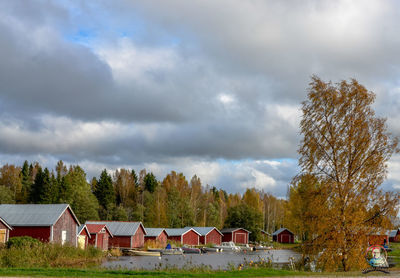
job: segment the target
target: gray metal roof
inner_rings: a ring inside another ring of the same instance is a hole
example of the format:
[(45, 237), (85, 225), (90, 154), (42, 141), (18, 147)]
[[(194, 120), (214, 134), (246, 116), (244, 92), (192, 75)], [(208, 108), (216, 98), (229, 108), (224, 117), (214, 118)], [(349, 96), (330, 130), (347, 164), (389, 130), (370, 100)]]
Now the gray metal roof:
[[(54, 225), (61, 216), (66, 209), (70, 207), (68, 204), (0, 204), (0, 215), (9, 225), (14, 226), (50, 226)], [(73, 215), (79, 226), (80, 224), (78, 220), (71, 210)]]
[(391, 230), (389, 236), (390, 237), (396, 237), (398, 230)]
[(146, 228), (146, 232), (147, 232), (146, 236), (149, 237), (157, 237), (166, 229), (162, 228)]
[(276, 235), (277, 235), (285, 230), (286, 230), (293, 234), (289, 229), (285, 228), (281, 228), (279, 229), (272, 234), (273, 236)]
[(135, 235), (136, 232), (141, 224), (145, 232), (145, 236), (148, 233), (141, 222), (133, 222), (113, 221), (87, 221), (86, 224), (106, 224), (108, 228), (113, 235), (114, 236), (131, 236)]
[(79, 226), (77, 231), (77, 235), (78, 237), (84, 228), (86, 230), (89, 237), (90, 238), (91, 238), (90, 233), (86, 225), (87, 224), (83, 224)]
[(213, 230), (213, 229), (218, 230), (216, 231), (222, 235), (222, 233), (215, 227), (186, 227), (188, 228), (192, 228), (196, 231), (202, 236), (205, 236)]
[(252, 233), (251, 232), (243, 228), (225, 228), (221, 230), (221, 233), (231, 233), (237, 230), (242, 229), (248, 232), (248, 233)]
[(198, 234), (199, 235), (200, 235), (197, 231), (190, 227), (186, 227), (184, 228), (173, 228), (165, 229), (166, 232), (168, 236), (181, 236), (191, 230), (192, 230)]

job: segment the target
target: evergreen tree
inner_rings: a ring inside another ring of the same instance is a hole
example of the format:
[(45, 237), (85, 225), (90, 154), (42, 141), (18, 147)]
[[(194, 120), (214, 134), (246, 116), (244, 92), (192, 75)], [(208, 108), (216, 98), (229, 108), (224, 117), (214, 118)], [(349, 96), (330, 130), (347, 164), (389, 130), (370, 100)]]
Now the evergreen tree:
[(41, 167), (40, 166), (37, 170), (34, 181), (33, 185), (31, 187), (29, 198), (30, 203), (34, 203), (34, 204), (39, 202), (43, 187), (44, 183), (44, 174)]
[(151, 193), (155, 193), (154, 192), (158, 184), (156, 178), (153, 173), (149, 173), (148, 175), (147, 173), (144, 179), (145, 190), (146, 190)]
[(39, 197), (39, 198), (36, 203), (48, 204), (58, 203), (59, 191), (58, 184), (56, 179), (55, 178), (53, 173), (52, 172), (51, 176), (49, 171), (46, 167), (44, 171), (42, 174), (42, 186), (40, 190)]
[(31, 189), (32, 182), (31, 178), (29, 174), (29, 166), (28, 161), (25, 160), (21, 170), (20, 177), (21, 182), (22, 186), (21, 191), (17, 199), (17, 202), (23, 204), (28, 203), (29, 199), (29, 193)]
[(102, 217), (105, 217), (105, 215), (111, 212), (107, 210), (109, 210), (115, 206), (116, 197), (115, 194), (111, 176), (107, 173), (106, 169), (104, 169), (101, 174), (98, 182), (95, 189), (94, 193), (101, 207), (102, 211)]

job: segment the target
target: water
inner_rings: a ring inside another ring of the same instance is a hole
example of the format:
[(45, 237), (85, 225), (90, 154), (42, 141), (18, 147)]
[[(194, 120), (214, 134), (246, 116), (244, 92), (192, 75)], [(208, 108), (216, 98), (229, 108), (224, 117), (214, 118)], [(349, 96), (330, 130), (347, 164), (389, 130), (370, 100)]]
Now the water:
[(217, 270), (225, 270), (229, 269), (233, 266), (237, 266), (246, 261), (251, 261), (255, 262), (263, 260), (271, 260), (272, 263), (277, 264), (288, 264), (291, 256), (296, 260), (300, 258), (301, 255), (291, 250), (267, 250), (265, 251), (259, 251), (243, 253), (244, 252), (232, 253), (225, 252), (219, 253), (193, 254), (175, 255), (165, 255), (161, 257), (139, 256), (124, 256), (120, 257), (116, 260), (110, 260), (103, 263), (102, 266), (106, 268), (113, 269), (121, 268), (126, 269), (142, 269), (149, 270), (170, 268), (187, 269), (195, 267), (205, 267)]

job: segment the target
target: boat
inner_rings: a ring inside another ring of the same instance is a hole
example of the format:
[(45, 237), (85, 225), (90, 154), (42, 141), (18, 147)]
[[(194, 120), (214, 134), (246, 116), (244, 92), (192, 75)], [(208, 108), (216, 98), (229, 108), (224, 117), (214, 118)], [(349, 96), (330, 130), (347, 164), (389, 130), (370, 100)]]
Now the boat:
[(239, 246), (242, 251), (254, 251), (256, 250), (255, 247), (251, 246), (248, 245), (250, 244), (244, 244), (246, 245), (241, 245)]
[(183, 250), (180, 248), (172, 248), (170, 249), (163, 249), (161, 253), (163, 254), (161, 255), (181, 255), (183, 254)]
[(197, 248), (193, 248), (186, 246), (184, 246), (180, 249), (182, 249), (184, 253), (188, 253), (199, 254), (201, 253), (201, 249)]
[(260, 246), (255, 246), (255, 250), (270, 250), (274, 248), (271, 246), (266, 246), (258, 245)]
[(230, 241), (231, 242), (221, 242), (223, 243), (219, 246), (214, 246), (221, 249), (224, 251), (230, 251), (237, 252), (241, 250), (242, 249), (238, 246), (236, 246), (234, 242)]
[(129, 250), (124, 250), (125, 254), (135, 256), (156, 256), (160, 257), (161, 255), (161, 253), (159, 252), (149, 251), (135, 250), (127, 249)]
[(204, 247), (203, 246), (202, 251), (206, 253), (207, 252), (221, 252), (223, 251), (222, 248), (214, 247)]

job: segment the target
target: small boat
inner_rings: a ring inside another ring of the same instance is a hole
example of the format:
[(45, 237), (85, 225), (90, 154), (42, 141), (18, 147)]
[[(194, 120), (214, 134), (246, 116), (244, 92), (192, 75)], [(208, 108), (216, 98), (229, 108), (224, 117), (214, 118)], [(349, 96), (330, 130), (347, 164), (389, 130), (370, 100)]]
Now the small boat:
[(251, 246), (248, 245), (250, 244), (244, 244), (246, 245), (241, 245), (239, 246), (242, 251), (254, 251), (256, 250), (255, 247)]
[(270, 250), (274, 248), (271, 246), (266, 246), (258, 245), (260, 246), (255, 246), (255, 250)]
[(240, 247), (235, 245), (234, 242), (230, 241), (231, 242), (221, 242), (223, 243), (219, 246), (215, 246), (218, 248), (222, 249), (224, 251), (230, 251), (237, 252), (241, 250), (241, 248)]
[(125, 254), (136, 256), (156, 256), (160, 257), (161, 255), (161, 253), (159, 252), (150, 251), (134, 250), (125, 250)]
[(162, 253), (163, 249), (164, 250), (166, 249), (156, 248), (147, 248), (147, 251), (154, 252), (158, 252)]
[(197, 248), (193, 248), (186, 246), (185, 246), (181, 248), (185, 254), (186, 253), (199, 254), (201, 253), (201, 249)]
[(214, 247), (204, 247), (203, 246), (202, 251), (206, 253), (207, 252), (221, 252), (223, 251), (222, 248)]
[(173, 248), (169, 249), (163, 249), (162, 251), (162, 255), (181, 255), (183, 254), (183, 250), (180, 248)]

